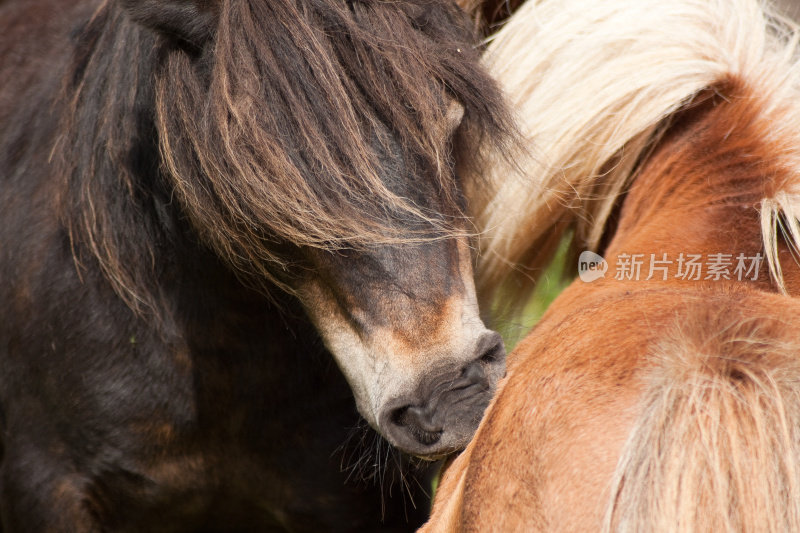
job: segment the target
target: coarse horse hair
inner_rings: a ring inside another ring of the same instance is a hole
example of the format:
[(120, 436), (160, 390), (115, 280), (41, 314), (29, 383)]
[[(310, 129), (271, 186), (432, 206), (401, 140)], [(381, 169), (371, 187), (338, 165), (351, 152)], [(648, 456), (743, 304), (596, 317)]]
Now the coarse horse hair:
[(622, 450), (611, 487), (611, 499), (604, 522), (604, 531), (744, 531), (756, 525), (763, 531), (792, 531), (800, 527), (800, 471), (797, 460), (800, 455), (800, 363), (797, 358), (800, 346), (787, 334), (795, 329), (792, 321), (774, 317), (748, 317), (713, 314), (711, 306), (694, 304), (691, 319), (677, 325), (661, 339), (652, 354), (641, 399), (641, 409)]
[[(241, 2), (228, 0), (220, 4), (216, 28), (195, 28), (183, 43), (199, 58), (163, 45), (163, 39), (137, 25), (114, 2), (104, 2), (80, 34), (73, 72), (64, 89), (65, 107), (61, 141), (56, 150), (70, 184), (61, 206), (74, 242), (81, 237), (119, 293), (134, 309), (153, 309), (156, 296), (148, 293), (148, 262), (133, 258), (153, 258), (152, 248), (170, 244), (130, 239), (126, 233), (142, 219), (138, 210), (155, 211), (146, 185), (134, 179), (144, 165), (157, 165), (135, 153), (141, 143), (156, 145), (162, 155), (160, 170), (190, 223), (204, 241), (258, 287), (284, 283), (290, 264), (282, 248), (302, 246), (328, 250), (359, 248), (378, 244), (411, 243), (456, 235), (453, 219), (463, 219), (462, 212), (432, 213), (418, 206), (414, 198), (400, 197), (380, 176), (378, 149), (363, 139), (372, 138), (411, 169), (444, 168), (457, 156), (463, 171), (476, 164), (477, 142), (499, 140), (509, 128), (493, 83), (477, 71), (477, 49), (460, 45), (469, 33), (455, 9), (429, 9), (424, 2)], [(464, 107), (464, 120), (453, 143), (460, 153), (449, 153), (441, 127), (451, 100)], [(432, 176), (438, 192), (454, 206), (461, 206), (455, 175), (441, 171)], [(156, 103), (155, 127), (148, 126), (144, 107), (149, 100)]]
[[(477, 308), (465, 186), (479, 178), (484, 143), (502, 147), (513, 133), (503, 96), (480, 62), (481, 46), (472, 21), (454, 2), (343, 0), (7, 0), (0, 2), (0, 294), (0, 510), (3, 531), (180, 530), (406, 531), (422, 521), (426, 506), (406, 509), (401, 498), (382, 501), (382, 489), (351, 481), (334, 455), (359, 415), (394, 451), (430, 460), (467, 445), (505, 367), (502, 338), (485, 327)], [(383, 460), (374, 478), (403, 480), (407, 459)], [(405, 491), (419, 503), (427, 487), (410, 484)]]
[[(671, 115), (694, 101), (703, 90), (726, 84), (732, 77), (743, 81), (759, 98), (764, 132), (779, 149), (772, 155), (790, 176), (800, 172), (800, 154), (794, 147), (800, 145), (800, 111), (796, 104), (800, 86), (800, 68), (796, 62), (798, 35), (796, 24), (766, 10), (755, 1), (702, 0), (659, 4), (628, 2), (584, 2), (565, 11), (560, 2), (528, 0), (494, 37), (486, 54), (486, 64), (511, 98), (533, 154), (510, 165), (502, 160), (489, 166), (488, 187), (475, 193), (473, 201), (484, 235), (477, 280), (485, 302), (491, 300), (505, 282), (513, 284), (506, 303), (517, 310), (527, 298), (563, 239), (568, 239), (573, 254), (579, 250), (601, 251), (613, 225), (614, 213), (642, 162), (668, 126)], [(800, 198), (796, 179), (776, 179), (764, 193), (761, 208), (764, 240), (770, 269), (780, 288), (783, 284), (776, 245), (779, 232), (796, 245), (800, 242)], [(570, 36), (591, 30), (593, 40), (574, 39)], [(635, 17), (659, 22), (629, 24)]]

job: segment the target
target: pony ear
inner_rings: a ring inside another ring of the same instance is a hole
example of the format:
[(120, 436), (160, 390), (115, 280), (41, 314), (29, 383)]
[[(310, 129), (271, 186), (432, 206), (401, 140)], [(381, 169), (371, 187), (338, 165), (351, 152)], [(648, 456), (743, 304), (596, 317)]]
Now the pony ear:
[(120, 0), (122, 5), (133, 20), (164, 35), (187, 43), (193, 46), (200, 47), (211, 37), (216, 26), (218, 3), (214, 0)]

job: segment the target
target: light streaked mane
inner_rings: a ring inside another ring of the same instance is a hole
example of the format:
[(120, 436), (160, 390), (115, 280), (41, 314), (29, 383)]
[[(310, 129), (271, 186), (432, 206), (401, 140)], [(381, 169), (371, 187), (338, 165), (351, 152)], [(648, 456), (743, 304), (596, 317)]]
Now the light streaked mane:
[(796, 321), (789, 310), (778, 317), (743, 318), (735, 308), (719, 314), (720, 303), (689, 304), (688, 320), (675, 326), (670, 335), (663, 339), (652, 354), (639, 414), (621, 454), (612, 484), (603, 531), (620, 533), (648, 531), (675, 533), (682, 531), (751, 531), (754, 526), (761, 532), (800, 531), (800, 473), (797, 460), (800, 455), (800, 346), (795, 339)]
[[(565, 10), (563, 1), (528, 0), (493, 39), (486, 56), (486, 64), (512, 101), (534, 154), (518, 164), (521, 171), (499, 159), (491, 168), (489, 188), (475, 192), (472, 202), (484, 232), (478, 278), (484, 301), (490, 300), (503, 284), (514, 279), (513, 303), (523, 303), (563, 237), (571, 231), (571, 250), (598, 250), (608, 230), (611, 215), (642, 162), (666, 128), (670, 117), (699, 93), (732, 76), (745, 81), (759, 97), (760, 117), (771, 144), (785, 148), (773, 155), (791, 175), (800, 173), (800, 70), (796, 61), (798, 36), (796, 25), (766, 12), (753, 0), (698, 0), (691, 2), (573, 0)], [(762, 230), (770, 270), (780, 289), (785, 291), (777, 252), (780, 233), (796, 246), (800, 244), (800, 228), (796, 222), (800, 212), (800, 180), (788, 180), (766, 192), (761, 206)], [(588, 35), (592, 38), (571, 39), (572, 35)]]

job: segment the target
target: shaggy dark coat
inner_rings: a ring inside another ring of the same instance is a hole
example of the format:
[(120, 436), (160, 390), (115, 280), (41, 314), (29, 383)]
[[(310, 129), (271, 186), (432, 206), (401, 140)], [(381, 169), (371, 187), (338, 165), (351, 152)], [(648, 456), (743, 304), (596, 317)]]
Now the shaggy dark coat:
[[(382, 505), (381, 488), (350, 481), (337, 452), (358, 419), (350, 390), (291, 292), (297, 278), (314, 274), (313, 266), (338, 249), (356, 250), (453, 236), (464, 228), (458, 181), (454, 172), (432, 172), (431, 168), (468, 168), (480, 137), (502, 127), (494, 85), (479, 71), (468, 20), (453, 6), (422, 1), (238, 0), (8, 0), (0, 3), (0, 478), (0, 531), (354, 531), (412, 529), (428, 511), (424, 491), (413, 482), (406, 488), (416, 507), (396, 493)], [(454, 138), (446, 138), (439, 126), (451, 99), (465, 107), (465, 120)], [(387, 177), (387, 168), (402, 168), (421, 181)], [(436, 210), (425, 199), (435, 192)]]

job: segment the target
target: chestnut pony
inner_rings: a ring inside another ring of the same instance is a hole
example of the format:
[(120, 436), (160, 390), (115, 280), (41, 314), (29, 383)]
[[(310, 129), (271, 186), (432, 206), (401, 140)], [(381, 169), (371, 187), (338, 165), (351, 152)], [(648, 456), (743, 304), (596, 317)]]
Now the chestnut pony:
[(401, 498), (387, 504), (383, 526), (380, 488), (348, 483), (334, 452), (346, 440), (359, 414), (392, 444), (407, 453), (429, 459), (463, 448), (473, 433), (505, 366), (501, 338), (486, 328), (478, 315), (461, 183), (478, 167), (478, 143), (504, 138), (508, 123), (499, 92), (481, 66), (471, 19), (452, 2), (341, 0), (7, 0), (0, 2), (0, 322), (0, 528), (4, 533), (48, 531), (351, 531), (410, 529), (427, 509), (423, 490), (411, 485), (418, 509), (407, 523)]
[(554, 302), (541, 321), (509, 357), (509, 369), (472, 442), (445, 470), (426, 531), (771, 531), (800, 531), (800, 301), (800, 272), (793, 256), (800, 247), (800, 74), (797, 58), (798, 33), (791, 23), (767, 14), (752, 0), (528, 0), (491, 43), (486, 60), (521, 114), (534, 155), (520, 163), (521, 176), (498, 162), (481, 200), (481, 225), (486, 228), (479, 281), (488, 296), (511, 294), (521, 299), (563, 238), (577, 251), (595, 251), (606, 259), (582, 253), (581, 274)]

